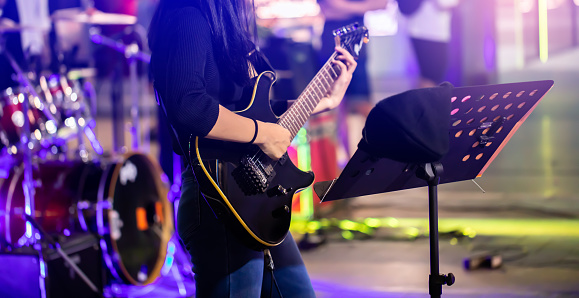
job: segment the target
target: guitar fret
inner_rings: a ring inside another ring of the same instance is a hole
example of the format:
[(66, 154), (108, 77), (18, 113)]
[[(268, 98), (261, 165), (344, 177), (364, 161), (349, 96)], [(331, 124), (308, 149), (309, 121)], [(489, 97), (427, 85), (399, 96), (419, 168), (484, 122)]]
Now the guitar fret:
[(333, 72), (333, 74), (335, 76), (331, 77), (335, 80), (338, 76), (339, 78), (339, 75), (333, 67), (330, 67), (329, 66), (330, 70), (332, 70), (332, 73), (330, 73), (331, 76)]
[(294, 123), (294, 125), (292, 127), (291, 134), (292, 132), (292, 137), (296, 137), (294, 136), (297, 135), (298, 132), (301, 127), (298, 127), (296, 123)]
[(306, 98), (305, 102), (308, 106), (308, 108), (311, 112), (312, 111), (315, 109), (316, 103), (310, 100), (307, 100)]
[(337, 77), (335, 78), (337, 79), (341, 73), (341, 68), (338, 67), (340, 66), (335, 65), (331, 67), (333, 68), (332, 69), (336, 72)]
[(330, 90), (331, 86), (331, 84), (328, 84), (323, 75), (322, 74), (321, 78), (318, 79), (320, 85), (323, 86), (323, 87), (326, 91), (326, 93)]
[(315, 94), (311, 94), (314, 92), (310, 90), (309, 90), (307, 95), (306, 93), (306, 99), (310, 99), (313, 98), (311, 97), (316, 98), (312, 96), (314, 96), (317, 94), (313, 93)]
[[(315, 90), (313, 91), (317, 94), (315, 95), (318, 95), (321, 99), (325, 93), (324, 92), (322, 89), (320, 89), (318, 85), (314, 83), (313, 86), (317, 88), (320, 93), (319, 93)], [(315, 81), (315, 78), (314, 79)]]
[(314, 102), (313, 104), (312, 102), (308, 100), (304, 100), (305, 102), (306, 105), (307, 103), (307, 108), (311, 110), (312, 112), (315, 108)]
[(296, 106), (295, 111), (295, 120), (297, 121), (293, 123), (297, 126), (302, 120), (301, 115), (301, 114), (299, 110), (300, 106), (299, 102)]
[(296, 121), (295, 109), (290, 116), (291, 116), (290, 128), (291, 126), (293, 130), (294, 129), (295, 129), (297, 119)]
[[(298, 124), (296, 119), (295, 116), (291, 124), (291, 125), (293, 132), (297, 133), (297, 132), (300, 128), (299, 124)], [(294, 135), (296, 134), (292, 133), (293, 136), (296, 136)]]
[(302, 101), (300, 104), (300, 108), (302, 113), (300, 113), (301, 119), (303, 123), (307, 122), (308, 116), (311, 111), (306, 105), (305, 102)]
[(327, 87), (329, 90), (333, 82), (332, 80), (328, 80), (329, 72), (328, 74), (327, 70), (323, 69), (324, 73), (323, 73), (322, 77), (327, 85), (329, 87)]
[(321, 81), (320, 78), (316, 77), (316, 79), (317, 85), (320, 90), (322, 90), (322, 98), (326, 95), (327, 95), (329, 89), (324, 86)]
[(315, 107), (318, 104), (320, 99), (322, 99), (320, 98), (322, 97), (317, 94), (315, 94), (315, 97), (311, 97), (309, 98), (312, 102)]

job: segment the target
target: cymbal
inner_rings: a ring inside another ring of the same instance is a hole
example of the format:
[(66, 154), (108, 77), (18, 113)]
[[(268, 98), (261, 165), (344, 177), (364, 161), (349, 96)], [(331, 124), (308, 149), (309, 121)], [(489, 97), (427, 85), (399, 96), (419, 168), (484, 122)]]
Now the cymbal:
[(69, 8), (55, 11), (51, 16), (54, 21), (69, 21), (88, 24), (99, 25), (131, 25), (136, 23), (137, 19), (135, 16), (127, 15), (123, 14), (107, 13), (101, 11), (95, 10), (89, 10), (83, 11), (78, 8)]

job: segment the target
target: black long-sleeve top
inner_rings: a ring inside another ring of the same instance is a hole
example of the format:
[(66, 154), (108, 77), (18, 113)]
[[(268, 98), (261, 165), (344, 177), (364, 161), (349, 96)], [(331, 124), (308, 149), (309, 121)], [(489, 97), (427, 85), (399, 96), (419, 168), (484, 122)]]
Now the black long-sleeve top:
[(168, 14), (170, 17), (162, 21), (159, 32), (164, 32), (158, 36), (153, 49), (151, 61), (153, 76), (155, 81), (154, 85), (165, 105), (169, 121), (178, 133), (181, 147), (185, 149), (191, 135), (205, 137), (216, 123), (219, 111), (219, 104), (229, 108), (241, 99), (242, 88), (233, 81), (224, 79), (214, 54), (211, 32), (208, 22), (202, 13), (196, 7), (185, 7), (177, 9), (172, 13)]

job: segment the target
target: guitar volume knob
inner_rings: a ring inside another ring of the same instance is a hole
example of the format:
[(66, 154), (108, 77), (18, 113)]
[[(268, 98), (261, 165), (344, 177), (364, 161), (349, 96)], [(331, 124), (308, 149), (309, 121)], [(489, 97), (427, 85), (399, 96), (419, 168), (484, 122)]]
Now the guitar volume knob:
[(278, 208), (273, 211), (272, 210), (272, 215), (274, 218), (278, 218), (289, 215), (290, 214), (290, 210), (289, 206), (285, 205), (282, 205), (284, 206)]

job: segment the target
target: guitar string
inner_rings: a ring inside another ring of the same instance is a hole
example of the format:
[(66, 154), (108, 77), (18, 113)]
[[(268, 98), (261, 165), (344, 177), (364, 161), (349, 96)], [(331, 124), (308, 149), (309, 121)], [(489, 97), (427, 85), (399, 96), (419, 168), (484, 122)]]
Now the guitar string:
[[(297, 104), (295, 109), (290, 110), (287, 115), (282, 115), (282, 120), (277, 123), (289, 129), (292, 133), (295, 136), (301, 127), (296, 125), (295, 124), (297, 118), (296, 115), (298, 113), (300, 106), (303, 110), (304, 103), (312, 99), (312, 93), (311, 89), (313, 89), (311, 86), (313, 83), (320, 76), (316, 76), (312, 82), (306, 87), (306, 91), (298, 100), (295, 104)], [(321, 68), (329, 74), (328, 69), (332, 70), (336, 76), (337, 79), (338, 75), (331, 66), (331, 60), (336, 56), (335, 52), (326, 64)], [(314, 108), (315, 108), (314, 102), (310, 102)]]
[[(309, 117), (304, 115), (306, 113), (311, 113), (315, 108), (323, 96), (316, 93), (315, 94), (318, 98), (312, 98), (310, 89), (312, 89), (312, 84), (322, 90), (314, 81), (321, 81), (319, 77), (321, 76), (326, 80), (328, 80), (328, 76), (335, 81), (339, 75), (338, 71), (333, 68), (332, 62), (338, 53), (334, 52), (311, 82), (307, 85), (304, 93), (298, 97), (298, 99), (294, 105), (297, 104), (296, 108), (289, 110), (287, 115), (283, 114), (280, 118), (282, 119), (277, 123), (288, 129), (293, 136), (295, 137), (301, 127), (297, 127), (296, 122), (296, 116), (292, 114), (303, 115), (305, 120), (304, 124)], [(264, 172), (267, 172), (261, 161), (265, 154), (262, 150), (259, 150), (249, 159), (253, 162), (259, 165)], [(321, 93), (325, 95), (329, 90), (331, 83), (326, 89), (326, 91)], [(272, 167), (276, 167), (279, 162), (279, 160), (272, 165)], [(299, 109), (303, 113), (297, 113)], [(322, 71), (326, 71), (325, 75)], [(304, 105), (309, 104), (307, 107)], [(294, 120), (292, 121), (288, 122), (290, 120)]]

